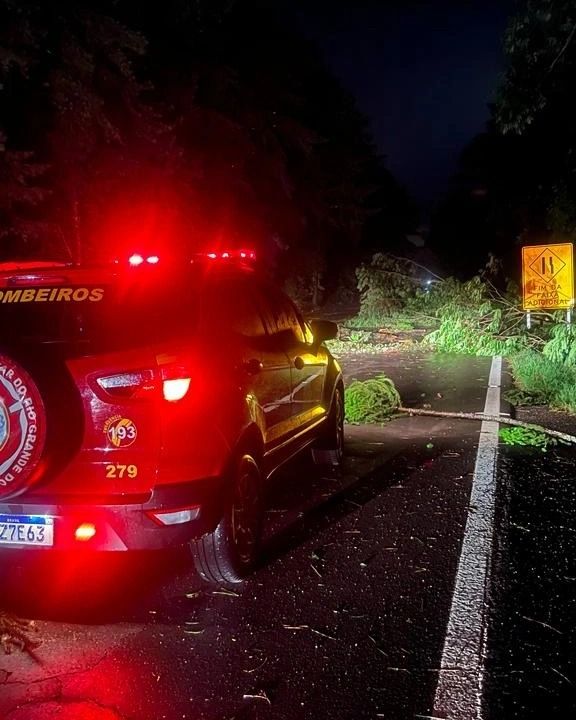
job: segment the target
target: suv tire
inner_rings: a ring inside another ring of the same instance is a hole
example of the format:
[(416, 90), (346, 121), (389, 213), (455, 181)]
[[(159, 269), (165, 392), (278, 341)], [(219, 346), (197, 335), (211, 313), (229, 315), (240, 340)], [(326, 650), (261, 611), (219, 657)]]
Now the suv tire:
[(231, 466), (228, 488), (228, 495), (221, 520), (213, 531), (191, 541), (191, 549), (196, 569), (202, 579), (212, 584), (241, 583), (253, 568), (257, 558), (260, 543), (262, 523), (262, 479), (258, 465), (253, 456), (247, 453), (242, 453), (236, 457)]
[(336, 466), (342, 462), (344, 445), (344, 394), (342, 385), (340, 384), (335, 388), (329, 415), (325, 423), (325, 427), (313, 446), (312, 451), (313, 459), (316, 464), (322, 465), (324, 464)]

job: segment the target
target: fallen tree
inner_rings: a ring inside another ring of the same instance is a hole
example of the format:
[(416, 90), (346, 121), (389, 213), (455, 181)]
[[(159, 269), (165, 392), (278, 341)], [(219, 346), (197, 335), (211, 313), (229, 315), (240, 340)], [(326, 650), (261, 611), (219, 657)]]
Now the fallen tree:
[(495, 422), (501, 424), (519, 427), (539, 432), (567, 443), (576, 444), (576, 436), (554, 430), (535, 424), (521, 421), (511, 418), (499, 415), (495, 416), (482, 413), (452, 412), (431, 410), (416, 408), (409, 408), (398, 406), (397, 412), (413, 415), (460, 419), (478, 421), (482, 421)]

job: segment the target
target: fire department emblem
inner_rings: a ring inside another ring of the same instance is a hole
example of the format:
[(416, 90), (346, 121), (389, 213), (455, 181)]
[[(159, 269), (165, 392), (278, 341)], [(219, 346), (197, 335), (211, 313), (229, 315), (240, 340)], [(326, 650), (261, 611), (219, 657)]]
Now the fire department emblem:
[(36, 385), (26, 371), (7, 357), (0, 355), (0, 496), (22, 488), (37, 465), (43, 451), (45, 439), (45, 420), (44, 407)]

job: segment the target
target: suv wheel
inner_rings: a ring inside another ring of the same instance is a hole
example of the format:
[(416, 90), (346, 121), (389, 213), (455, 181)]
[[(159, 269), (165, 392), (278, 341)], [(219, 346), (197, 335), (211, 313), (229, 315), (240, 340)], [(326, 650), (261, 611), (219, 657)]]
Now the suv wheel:
[(343, 459), (344, 441), (344, 402), (343, 387), (339, 384), (335, 390), (329, 415), (325, 423), (325, 427), (313, 447), (313, 459), (316, 464), (324, 464), (339, 465)]
[(204, 580), (213, 584), (238, 583), (242, 581), (254, 566), (259, 548), (262, 522), (262, 483), (259, 468), (253, 457), (248, 454), (241, 454), (234, 463), (230, 474), (229, 495), (222, 518), (213, 532), (191, 541), (191, 549), (197, 571)]

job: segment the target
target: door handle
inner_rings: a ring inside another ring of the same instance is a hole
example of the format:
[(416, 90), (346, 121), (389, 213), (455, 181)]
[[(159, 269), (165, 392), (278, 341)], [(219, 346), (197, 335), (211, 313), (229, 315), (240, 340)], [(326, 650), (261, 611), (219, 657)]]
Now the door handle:
[(261, 361), (256, 358), (252, 358), (244, 363), (243, 366), (246, 373), (250, 375), (256, 375), (263, 370), (263, 365)]
[(304, 368), (305, 364), (304, 360), (299, 356), (298, 356), (294, 359), (293, 363), (295, 368), (299, 370), (301, 370)]

